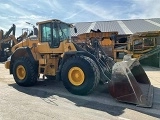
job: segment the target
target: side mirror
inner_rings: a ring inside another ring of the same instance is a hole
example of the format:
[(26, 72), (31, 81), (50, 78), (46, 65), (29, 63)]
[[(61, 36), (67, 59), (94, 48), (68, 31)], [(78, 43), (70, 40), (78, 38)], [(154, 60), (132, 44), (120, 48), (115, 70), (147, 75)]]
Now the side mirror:
[(34, 31), (34, 35), (37, 35), (38, 37), (38, 30), (35, 26)]
[(74, 27), (74, 32), (77, 33), (77, 29), (78, 28)]

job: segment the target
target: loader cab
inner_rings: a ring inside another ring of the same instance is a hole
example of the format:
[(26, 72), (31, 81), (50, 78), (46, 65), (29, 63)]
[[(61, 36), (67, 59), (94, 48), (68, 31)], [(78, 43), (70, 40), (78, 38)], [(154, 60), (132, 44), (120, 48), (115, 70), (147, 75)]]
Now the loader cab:
[(49, 21), (38, 23), (39, 25), (39, 30), (40, 34), (39, 35), (40, 41), (41, 43), (48, 42), (48, 43), (51, 49), (52, 48), (57, 48), (61, 45), (60, 44), (62, 41), (71, 39), (70, 31), (71, 25), (60, 21), (58, 20), (51, 20)]

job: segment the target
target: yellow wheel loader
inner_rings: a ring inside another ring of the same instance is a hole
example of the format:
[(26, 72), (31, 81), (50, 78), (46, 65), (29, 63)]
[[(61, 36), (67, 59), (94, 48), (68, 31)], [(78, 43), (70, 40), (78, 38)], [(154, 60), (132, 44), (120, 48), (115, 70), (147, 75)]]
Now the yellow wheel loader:
[(152, 107), (153, 88), (146, 74), (141, 66), (137, 60), (126, 56), (124, 61), (115, 63), (114, 61), (103, 52), (99, 43), (96, 39), (89, 45), (85, 43), (85, 48), (80, 47), (75, 43), (71, 42), (70, 28), (73, 27), (71, 24), (65, 23), (59, 20), (54, 19), (54, 20), (43, 21), (37, 23), (38, 27), (39, 27), (37, 36), (31, 36), (22, 41), (14, 46), (13, 50), (15, 50), (11, 57), (6, 61), (5, 66), (10, 72), (13, 76), (17, 84), (21, 86), (31, 86), (35, 85), (40, 74), (50, 78), (56, 77), (57, 80), (62, 80), (65, 87), (68, 91), (74, 94), (81, 95), (86, 95), (90, 93), (95, 89), (99, 82), (108, 83), (110, 93), (117, 101), (127, 102), (135, 104), (139, 106), (148, 107)]

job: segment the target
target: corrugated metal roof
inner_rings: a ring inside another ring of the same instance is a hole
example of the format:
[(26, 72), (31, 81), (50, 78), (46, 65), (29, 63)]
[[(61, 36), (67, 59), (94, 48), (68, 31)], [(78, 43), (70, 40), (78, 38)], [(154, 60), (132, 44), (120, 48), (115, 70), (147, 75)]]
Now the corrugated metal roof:
[(160, 18), (151, 18), (153, 19), (148, 19), (150, 20), (160, 24)]
[[(120, 26), (123, 30), (125, 34), (133, 34), (129, 29), (123, 22), (124, 21), (117, 21)], [(119, 34), (121, 34), (120, 32)]]
[(71, 29), (71, 35), (73, 36), (77, 36), (79, 34), (87, 33), (88, 28), (89, 28), (92, 23), (93, 22), (81, 22), (79, 23), (75, 23), (74, 26), (76, 26), (77, 30), (77, 34), (76, 32), (75, 34), (73, 29)]
[(151, 20), (144, 20), (150, 23), (159, 27), (160, 27), (160, 24)]
[(117, 31), (121, 33), (122, 34), (124, 34), (124, 32), (120, 26), (117, 22), (118, 21), (98, 21), (100, 22), (96, 22), (95, 27), (92, 29), (96, 30), (99, 29), (103, 32)]
[(120, 35), (121, 34), (127, 34), (139, 32), (154, 31), (160, 30), (160, 25), (159, 27), (160, 22), (160, 18), (154, 18), (150, 19), (140, 19), (126, 20), (122, 20), (106, 21), (89, 22), (83, 22), (75, 23), (76, 28), (77, 26), (78, 33), (75, 34), (73, 30), (71, 30), (71, 35), (74, 36), (78, 36), (76, 35), (84, 33), (88, 33), (90, 32), (89, 28), (90, 29), (96, 30), (99, 29), (103, 32), (105, 32), (118, 31)]
[(132, 30), (132, 33), (141, 32), (149, 31), (160, 30), (160, 27), (159, 27), (148, 22), (142, 19), (138, 19), (136, 20), (129, 20), (123, 21), (126, 26), (130, 29), (131, 32)]

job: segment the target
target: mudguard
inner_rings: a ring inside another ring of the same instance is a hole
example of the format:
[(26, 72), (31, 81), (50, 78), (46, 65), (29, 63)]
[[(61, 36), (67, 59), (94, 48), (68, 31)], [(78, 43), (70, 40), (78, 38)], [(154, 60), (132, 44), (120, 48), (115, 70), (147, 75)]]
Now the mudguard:
[(21, 57), (28, 57), (31, 61), (32, 62), (36, 64), (35, 61), (34, 57), (33, 56), (30, 48), (28, 47), (20, 47), (22, 48), (17, 48), (15, 52), (14, 50), (14, 52), (11, 56), (10, 61), (9, 59), (10, 63), (10, 74), (14, 73), (13, 72), (12, 68), (13, 66), (14, 61), (20, 58)]

